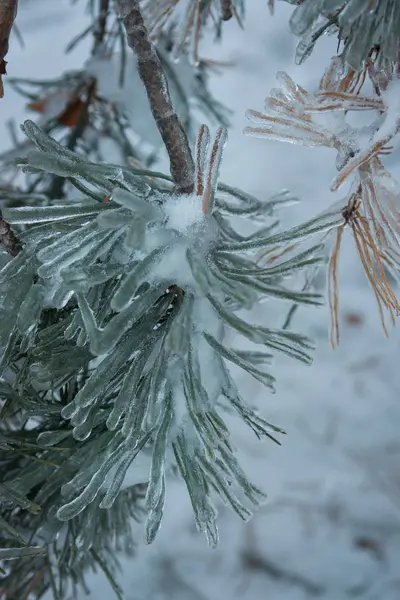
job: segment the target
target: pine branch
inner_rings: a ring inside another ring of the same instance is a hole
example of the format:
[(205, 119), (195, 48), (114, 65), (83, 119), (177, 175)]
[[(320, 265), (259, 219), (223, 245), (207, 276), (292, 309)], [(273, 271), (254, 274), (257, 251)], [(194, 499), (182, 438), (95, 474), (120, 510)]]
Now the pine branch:
[(18, 0), (0, 0), (0, 99), (4, 94), (2, 80), (1, 76), (6, 74), (6, 62), (4, 59), (7, 54), (9, 46), (9, 38), (14, 20), (17, 12)]
[(167, 80), (155, 48), (150, 38), (141, 13), (138, 0), (117, 0), (116, 4), (127, 34), (128, 45), (135, 52), (138, 62), (138, 70), (142, 81), (146, 89), (152, 113), (168, 153), (170, 161), (170, 169), (172, 178), (179, 193), (192, 193), (194, 186), (194, 165), (187, 137), (184, 131), (172, 104)]

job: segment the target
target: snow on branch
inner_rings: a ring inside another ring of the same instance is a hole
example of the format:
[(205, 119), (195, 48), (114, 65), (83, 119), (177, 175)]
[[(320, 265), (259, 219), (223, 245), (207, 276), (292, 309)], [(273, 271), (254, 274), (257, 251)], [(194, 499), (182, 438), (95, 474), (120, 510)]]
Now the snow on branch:
[(21, 248), (20, 242), (8, 223), (2, 219), (0, 211), (0, 242), (7, 250), (12, 256), (16, 256), (19, 252)]

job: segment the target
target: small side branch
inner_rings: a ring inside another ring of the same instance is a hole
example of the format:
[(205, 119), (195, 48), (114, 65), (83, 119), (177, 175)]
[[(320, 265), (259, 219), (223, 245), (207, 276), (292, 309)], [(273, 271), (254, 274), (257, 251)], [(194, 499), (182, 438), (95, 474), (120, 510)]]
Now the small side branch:
[(9, 38), (14, 20), (16, 15), (18, 4), (18, 0), (0, 0), (0, 99), (4, 94), (2, 80), (2, 75), (6, 74), (6, 61), (4, 60), (9, 48)]
[(233, 11), (232, 0), (220, 0), (220, 5), (221, 19), (225, 21), (227, 21), (231, 19), (233, 15)]
[(98, 20), (95, 31), (94, 36), (94, 46), (93, 51), (95, 52), (102, 43), (106, 32), (108, 12), (109, 10), (109, 0), (99, 0), (99, 11)]
[(20, 251), (22, 246), (16, 235), (12, 230), (9, 224), (2, 219), (0, 214), (0, 242), (7, 250), (12, 256), (16, 256)]
[(242, 562), (245, 571), (249, 572), (253, 572), (257, 571), (262, 572), (273, 580), (299, 587), (306, 593), (307, 597), (314, 596), (322, 596), (325, 592), (324, 586), (309, 579), (288, 569), (284, 566), (275, 563), (261, 553), (257, 546), (257, 541), (253, 522), (246, 525), (245, 533), (246, 543), (244, 548), (241, 554)]
[(116, 4), (127, 34), (128, 45), (136, 53), (138, 64), (138, 71), (147, 93), (151, 110), (169, 156), (171, 175), (178, 193), (192, 193), (194, 186), (194, 165), (187, 137), (179, 120), (172, 103), (169, 91), (168, 83), (155, 48), (150, 38), (141, 13), (138, 0), (116, 0)]
[[(85, 103), (80, 113), (76, 124), (69, 135), (66, 145), (67, 148), (74, 151), (79, 141), (83, 136), (87, 128), (90, 124), (90, 109), (96, 95), (96, 79), (88, 79), (87, 86)], [(58, 199), (64, 197), (64, 188), (66, 181), (65, 177), (57, 176), (52, 177), (52, 184), (48, 191), (49, 198)]]

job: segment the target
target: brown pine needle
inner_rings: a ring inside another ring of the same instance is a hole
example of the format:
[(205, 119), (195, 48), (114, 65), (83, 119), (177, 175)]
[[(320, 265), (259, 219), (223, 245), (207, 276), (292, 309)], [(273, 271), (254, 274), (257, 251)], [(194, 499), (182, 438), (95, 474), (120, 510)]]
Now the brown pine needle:
[(295, 242), (295, 243), (288, 246), (283, 249), (275, 254), (271, 254), (277, 251), (279, 247), (275, 246), (264, 252), (261, 257), (262, 258), (268, 257), (266, 261), (266, 264), (271, 264), (275, 262), (278, 258), (280, 258), (298, 246), (298, 242)]
[(330, 342), (333, 349), (339, 344), (340, 339), (339, 316), (338, 318), (339, 306), (339, 296), (338, 273), (338, 261), (345, 224), (345, 223), (339, 227), (337, 233), (334, 248), (329, 261), (328, 272), (328, 298), (331, 318), (330, 337)]
[(385, 321), (385, 310), (394, 326), (396, 316), (400, 315), (400, 304), (385, 272), (385, 264), (390, 267), (392, 263), (381, 250), (380, 241), (375, 239), (376, 232), (383, 228), (374, 221), (374, 213), (368, 214), (368, 219), (371, 216), (373, 226), (371, 227), (367, 218), (359, 212), (364, 205), (363, 189), (360, 184), (356, 194), (353, 194), (343, 212), (344, 222), (338, 227), (334, 246), (330, 256), (328, 268), (328, 298), (331, 318), (330, 341), (332, 348), (336, 347), (340, 341), (339, 310), (339, 286), (338, 271), (339, 257), (344, 229), (348, 225), (351, 229), (363, 269), (376, 298), (382, 327), (387, 338), (388, 332)]
[(395, 134), (391, 133), (386, 135), (383, 139), (376, 142), (372, 147), (358, 153), (354, 158), (350, 159), (347, 163), (341, 170), (331, 185), (331, 191), (337, 191), (347, 178), (362, 166), (372, 160), (381, 150), (393, 136)]
[[(373, 272), (375, 276), (376, 285), (381, 291), (388, 308), (400, 315), (400, 306), (396, 296), (387, 278), (383, 264), (382, 254), (378, 248), (372, 234), (368, 223), (365, 217), (359, 216), (358, 220), (354, 220), (354, 226), (358, 228), (367, 247), (372, 256), (370, 256), (370, 262), (373, 268)], [(376, 268), (374, 265), (375, 262)]]
[(216, 137), (212, 148), (209, 166), (209, 171), (207, 176), (205, 188), (203, 198), (203, 211), (205, 215), (208, 210), (209, 205), (213, 192), (213, 177), (216, 169), (220, 166), (217, 164), (219, 155), (221, 142), (223, 137), (225, 133), (225, 128), (219, 127), (217, 131)]
[(197, 196), (202, 196), (204, 191), (203, 178), (203, 157), (204, 153), (208, 147), (209, 141), (209, 131), (206, 125), (201, 125), (198, 135), (196, 143), (195, 166), (195, 192)]
[[(376, 298), (380, 315), (381, 322), (384, 333), (386, 337), (388, 337), (388, 333), (385, 322), (383, 309), (382, 305), (387, 307), (385, 301), (382, 297), (382, 295), (377, 287), (373, 272), (371, 272), (371, 262), (370, 258), (368, 254), (368, 249), (365, 245), (365, 241), (362, 237), (360, 238), (357, 231), (353, 230), (354, 238), (357, 248), (364, 270), (369, 281)], [(394, 316), (390, 313), (392, 317), (392, 321)]]

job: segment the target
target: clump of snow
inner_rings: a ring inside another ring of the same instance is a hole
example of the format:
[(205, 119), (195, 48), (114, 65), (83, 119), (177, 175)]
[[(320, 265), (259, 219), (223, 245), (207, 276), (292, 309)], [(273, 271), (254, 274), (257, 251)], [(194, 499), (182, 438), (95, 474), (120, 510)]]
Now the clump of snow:
[(186, 257), (186, 249), (187, 247), (183, 242), (175, 245), (164, 253), (161, 259), (158, 263), (152, 270), (150, 275), (153, 281), (165, 280), (171, 283), (173, 283), (184, 289), (186, 288), (195, 289), (196, 285), (192, 272)]
[(400, 78), (396, 77), (390, 82), (387, 89), (382, 92), (382, 97), (386, 110), (384, 119), (381, 126), (375, 134), (372, 141), (375, 143), (379, 141), (395, 135), (400, 125)]
[(187, 258), (187, 250), (194, 250), (197, 256), (201, 255), (201, 261), (204, 263), (211, 244), (216, 240), (217, 228), (212, 216), (203, 214), (203, 198), (195, 194), (187, 195), (175, 195), (171, 194), (163, 204), (163, 220), (153, 223), (146, 234), (145, 245), (146, 252), (150, 252), (154, 249), (165, 246), (165, 251), (162, 257), (151, 271), (150, 276), (153, 281), (161, 280), (167, 280), (185, 289), (195, 290), (202, 296), (194, 277)]
[(171, 196), (166, 203), (164, 209), (168, 219), (167, 226), (182, 233), (187, 233), (192, 226), (204, 222), (204, 214), (201, 199), (200, 197), (193, 195), (180, 195), (175, 196)]

